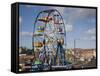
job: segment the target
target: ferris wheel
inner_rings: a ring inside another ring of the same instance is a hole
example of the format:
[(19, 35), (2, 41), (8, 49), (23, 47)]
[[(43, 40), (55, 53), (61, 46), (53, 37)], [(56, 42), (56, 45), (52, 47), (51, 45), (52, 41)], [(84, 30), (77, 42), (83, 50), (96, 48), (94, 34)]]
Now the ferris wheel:
[[(64, 55), (64, 48), (66, 45), (66, 32), (64, 22), (62, 17), (59, 11), (55, 9), (49, 9), (51, 10), (46, 10), (39, 12), (39, 13), (36, 18), (34, 25), (34, 29), (32, 41), (33, 48), (34, 52), (38, 51), (43, 54), (39, 54), (37, 57), (41, 60), (42, 63), (46, 63), (45, 62), (51, 65), (51, 64), (60, 65), (64, 65), (65, 62), (63, 61), (65, 60)], [(56, 58), (56, 62), (55, 60)], [(40, 57), (41, 56), (43, 57)]]

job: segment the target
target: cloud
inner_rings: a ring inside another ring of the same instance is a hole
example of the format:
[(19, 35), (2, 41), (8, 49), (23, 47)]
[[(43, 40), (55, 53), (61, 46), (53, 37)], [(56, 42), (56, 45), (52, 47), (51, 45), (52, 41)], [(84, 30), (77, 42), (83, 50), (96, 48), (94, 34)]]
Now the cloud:
[(61, 14), (64, 14), (65, 10), (65, 7), (51, 7), (48, 9), (54, 9), (58, 10)]
[(91, 39), (92, 40), (96, 40), (96, 36), (91, 36), (90, 40)]
[(96, 34), (96, 29), (94, 28), (90, 28), (92, 29), (88, 29), (85, 33), (89, 35), (93, 35), (92, 36)]
[(20, 25), (22, 22), (22, 18), (23, 17), (19, 16), (19, 21)]
[(96, 40), (96, 29), (94, 28), (90, 28), (92, 29), (87, 29), (89, 30), (85, 31), (86, 36), (82, 38), (85, 40)]
[(73, 26), (68, 24), (65, 24), (66, 32), (70, 32), (73, 31)]
[(94, 36), (84, 36), (86, 37), (82, 37), (81, 40), (96, 40), (96, 37)]
[(33, 36), (33, 33), (31, 32), (20, 32), (20, 35), (23, 36)]
[(85, 19), (84, 20), (88, 19), (86, 20), (90, 19), (89, 20), (93, 18), (94, 17), (95, 18), (96, 13), (95, 9), (91, 9), (77, 8), (66, 8), (66, 15), (64, 17), (67, 21), (67, 23), (72, 24), (77, 21)]
[(61, 14), (63, 18), (66, 28), (66, 29), (67, 32), (71, 32), (73, 30), (73, 26), (72, 26), (76, 21), (80, 21), (81, 19), (81, 21), (86, 20), (88, 21), (93, 18), (92, 17), (96, 18), (95, 17), (96, 13), (95, 9), (91, 9), (77, 8), (73, 8), (67, 7), (69, 8), (61, 7), (49, 7), (52, 9), (57, 9)]

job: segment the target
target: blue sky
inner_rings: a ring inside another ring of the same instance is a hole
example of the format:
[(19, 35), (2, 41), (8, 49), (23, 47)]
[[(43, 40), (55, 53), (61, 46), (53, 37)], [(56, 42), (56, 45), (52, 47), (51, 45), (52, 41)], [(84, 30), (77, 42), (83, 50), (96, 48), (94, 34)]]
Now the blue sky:
[(48, 9), (57, 9), (61, 14), (64, 20), (65, 25), (66, 29), (66, 36), (67, 44), (67, 48), (73, 48), (74, 46), (74, 40), (76, 40), (76, 47), (79, 48), (95, 48), (95, 41), (96, 37), (95, 39), (96, 21), (95, 22), (96, 15), (96, 11), (95, 9), (81, 8), (77, 8), (65, 7), (45, 6), (47, 7), (43, 6), (29, 5), (20, 5), (19, 8), (19, 23), (20, 29), (19, 44), (20, 42), (19, 46), (27, 47), (28, 48), (32, 49), (32, 36), (34, 28), (34, 22), (37, 15), (40, 11)]

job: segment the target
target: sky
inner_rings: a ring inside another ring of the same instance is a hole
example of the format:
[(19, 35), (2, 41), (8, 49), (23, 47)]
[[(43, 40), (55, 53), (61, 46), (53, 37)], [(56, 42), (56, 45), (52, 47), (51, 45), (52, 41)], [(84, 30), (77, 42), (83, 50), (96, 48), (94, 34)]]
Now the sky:
[(75, 8), (69, 7), (47, 6), (28, 5), (19, 5), (19, 27), (20, 31), (18, 32), (20, 32), (19, 39), (19, 46), (21, 47), (25, 47), (31, 49), (32, 49), (32, 37), (34, 29), (34, 23), (37, 16), (40, 11), (51, 9), (55, 9), (59, 11), (61, 14), (63, 18), (65, 26), (66, 32), (66, 38), (67, 48), (73, 48), (74, 46), (74, 39), (76, 43), (76, 48), (95, 48), (96, 41), (95, 43), (96, 37), (96, 31), (95, 33), (96, 29), (96, 10), (92, 8), (93, 9), (89, 8), (79, 8), (73, 7)]

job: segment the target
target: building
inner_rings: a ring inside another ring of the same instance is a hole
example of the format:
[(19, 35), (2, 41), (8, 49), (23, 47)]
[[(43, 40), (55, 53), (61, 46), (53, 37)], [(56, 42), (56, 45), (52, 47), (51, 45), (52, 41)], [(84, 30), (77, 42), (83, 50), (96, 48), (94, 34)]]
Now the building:
[(84, 60), (88, 61), (91, 61), (92, 58), (96, 57), (96, 53), (95, 49), (85, 49), (75, 48), (77, 49), (73, 49), (75, 57), (81, 61), (86, 61)]

